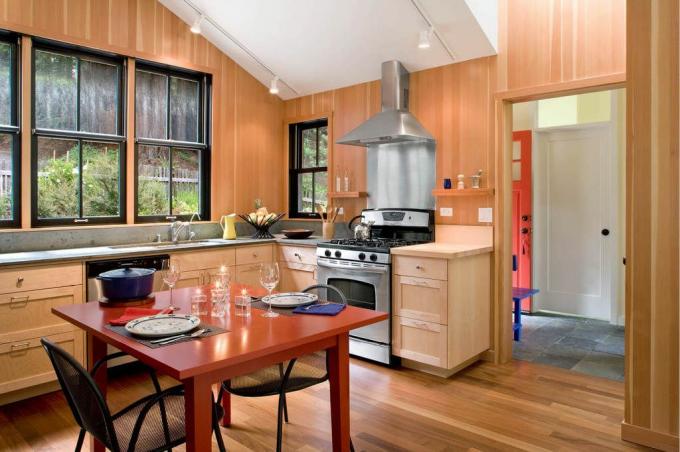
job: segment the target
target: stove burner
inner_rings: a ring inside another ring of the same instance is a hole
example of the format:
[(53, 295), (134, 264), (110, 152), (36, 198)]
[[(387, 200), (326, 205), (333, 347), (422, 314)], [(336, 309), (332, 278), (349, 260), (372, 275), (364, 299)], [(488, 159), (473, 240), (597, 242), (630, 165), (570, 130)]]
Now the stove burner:
[(400, 239), (372, 239), (368, 240), (354, 239), (335, 239), (328, 242), (331, 244), (349, 247), (364, 248), (383, 248), (387, 249), (397, 247), (417, 244), (423, 242), (417, 241), (412, 241)]

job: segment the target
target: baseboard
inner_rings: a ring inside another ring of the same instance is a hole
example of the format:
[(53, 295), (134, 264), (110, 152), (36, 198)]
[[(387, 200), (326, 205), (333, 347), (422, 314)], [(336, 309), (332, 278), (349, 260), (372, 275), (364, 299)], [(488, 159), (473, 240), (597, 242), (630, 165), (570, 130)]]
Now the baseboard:
[(448, 378), (477, 361), (479, 361), (482, 354), (474, 356), (454, 367), (450, 369), (442, 368), (418, 362), (404, 358), (401, 359), (402, 366), (408, 368), (444, 378)]
[(60, 387), (58, 381), (53, 381), (41, 384), (18, 390), (3, 394), (0, 394), (0, 406), (41, 395), (60, 390)]
[(678, 451), (680, 444), (678, 436), (651, 430), (650, 429), (622, 422), (621, 427), (621, 436), (623, 440), (669, 452)]

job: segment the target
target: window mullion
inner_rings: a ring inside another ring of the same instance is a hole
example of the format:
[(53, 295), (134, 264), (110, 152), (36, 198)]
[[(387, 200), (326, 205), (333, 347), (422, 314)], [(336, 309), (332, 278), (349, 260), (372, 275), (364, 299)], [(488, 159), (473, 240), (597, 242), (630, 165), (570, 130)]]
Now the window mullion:
[(80, 98), (81, 94), (80, 90), (81, 76), (81, 61), (79, 57), (76, 60), (76, 119), (76, 130), (79, 131), (81, 130), (80, 117)]
[(173, 215), (173, 160), (174, 148), (170, 147), (169, 150), (169, 178), (168, 185), (169, 207), (169, 211), (168, 215), (171, 216)]
[(78, 139), (79, 166), (79, 192), (78, 196), (79, 206), (79, 218), (84, 218), (83, 199), (83, 157), (82, 140)]

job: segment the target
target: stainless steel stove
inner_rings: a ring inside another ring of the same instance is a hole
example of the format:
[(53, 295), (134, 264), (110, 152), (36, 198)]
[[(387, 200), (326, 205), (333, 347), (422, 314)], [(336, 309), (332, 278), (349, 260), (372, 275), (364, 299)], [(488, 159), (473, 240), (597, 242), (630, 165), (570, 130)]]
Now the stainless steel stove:
[[(391, 248), (434, 241), (434, 212), (430, 210), (406, 209), (366, 209), (362, 211), (363, 222), (373, 222), (370, 238), (365, 240), (351, 239), (339, 239), (321, 243), (317, 246), (318, 282), (334, 286), (341, 290), (346, 296), (350, 305), (384, 312), (391, 313)], [(391, 351), (391, 322), (389, 319), (382, 322), (350, 331), (350, 354), (391, 365), (393, 361)]]

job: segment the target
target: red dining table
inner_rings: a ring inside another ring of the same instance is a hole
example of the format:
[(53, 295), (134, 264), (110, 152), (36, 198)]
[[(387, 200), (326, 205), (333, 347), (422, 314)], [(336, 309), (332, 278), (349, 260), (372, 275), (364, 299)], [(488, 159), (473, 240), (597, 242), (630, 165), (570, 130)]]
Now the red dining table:
[[(250, 317), (235, 316), (233, 299), (245, 286), (232, 284), (231, 302), (227, 313), (224, 317), (201, 316), (201, 322), (225, 328), (228, 332), (158, 348), (151, 348), (107, 328), (109, 320), (119, 317), (125, 308), (104, 306), (97, 302), (56, 307), (51, 310), (54, 314), (84, 330), (87, 334), (87, 363), (89, 368), (107, 353), (107, 344), (113, 345), (156, 370), (182, 382), (185, 389), (187, 451), (211, 451), (212, 432), (211, 427), (212, 386), (230, 378), (309, 353), (326, 349), (328, 354), (333, 451), (349, 451), (350, 425), (349, 388), (349, 330), (388, 319), (385, 313), (349, 306), (336, 316), (295, 314), (269, 318), (262, 317), (263, 310), (253, 309)], [(179, 313), (189, 313), (191, 296), (198, 288), (194, 287), (174, 290), (174, 304), (180, 308)], [(169, 306), (169, 291), (155, 293), (155, 300), (147, 307), (162, 308)], [(106, 394), (107, 372), (98, 372), (97, 383)], [(229, 424), (231, 418), (229, 397), (225, 397), (225, 425)], [(94, 440), (94, 450), (104, 450), (101, 443)], [(249, 288), (250, 294), (262, 294), (262, 289)], [(200, 288), (209, 293), (207, 287)]]

